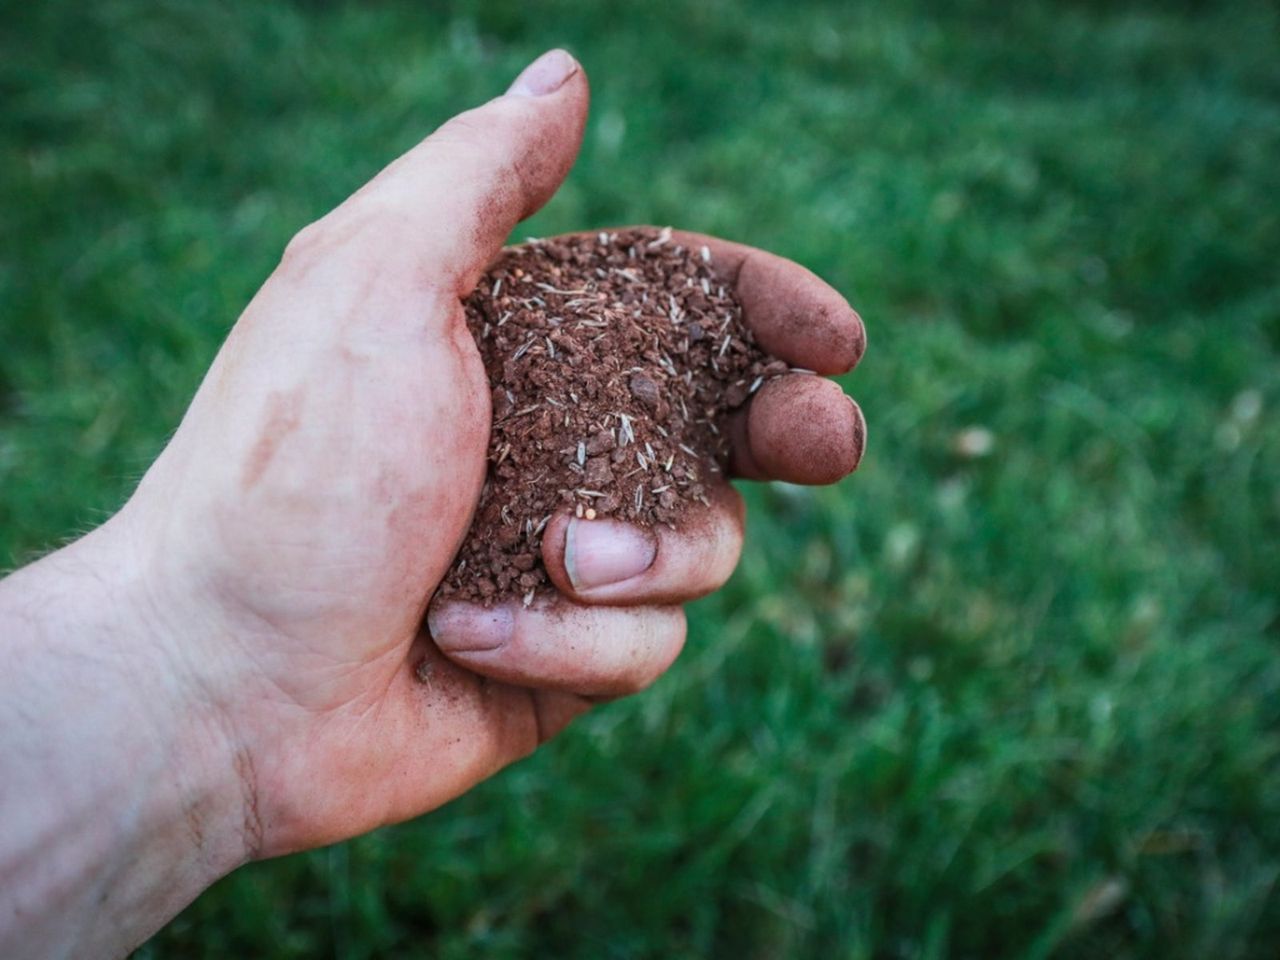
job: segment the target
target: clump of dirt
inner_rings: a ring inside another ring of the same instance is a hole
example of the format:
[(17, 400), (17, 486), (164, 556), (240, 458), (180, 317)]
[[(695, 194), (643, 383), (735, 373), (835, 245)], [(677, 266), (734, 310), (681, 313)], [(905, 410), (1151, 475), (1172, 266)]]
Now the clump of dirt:
[(465, 303), (467, 322), (481, 352), (491, 388), (493, 417), (487, 479), (470, 532), (439, 590), (444, 595), (485, 605), (516, 595), (528, 606), (540, 590), (552, 589), (541, 558), (541, 536), (553, 514), (562, 509), (589, 520), (610, 517), (642, 525), (677, 524), (690, 504), (706, 504), (708, 485), (719, 481), (729, 454), (723, 420), (771, 377), (787, 371), (787, 365), (764, 354), (743, 323), (741, 304), (714, 272), (708, 248), (684, 249), (668, 230), (634, 229), (540, 240), (505, 250)]

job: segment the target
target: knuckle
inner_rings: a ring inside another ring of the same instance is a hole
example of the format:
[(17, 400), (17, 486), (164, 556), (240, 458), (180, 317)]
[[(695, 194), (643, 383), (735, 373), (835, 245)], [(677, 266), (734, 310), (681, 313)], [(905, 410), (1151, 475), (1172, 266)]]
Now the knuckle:
[(287, 269), (296, 269), (312, 263), (320, 257), (320, 252), (329, 246), (331, 230), (328, 216), (303, 226), (287, 243), (281, 257), (281, 265)]
[(403, 247), (404, 215), (376, 194), (354, 196), (329, 213), (299, 230), (287, 243), (282, 255), (281, 264), (287, 270), (302, 271), (332, 257), (362, 250), (390, 248), (397, 249)]

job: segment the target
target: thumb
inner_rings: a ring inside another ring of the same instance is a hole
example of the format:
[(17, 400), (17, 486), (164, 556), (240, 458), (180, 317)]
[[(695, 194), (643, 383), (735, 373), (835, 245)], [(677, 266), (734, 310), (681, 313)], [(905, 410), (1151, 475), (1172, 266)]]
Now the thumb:
[(466, 296), (516, 224), (542, 207), (553, 195), (573, 165), (581, 145), (590, 93), (583, 69), (567, 51), (551, 49), (525, 68), (504, 95), (456, 116), (395, 161), (326, 217), (305, 229), (289, 246), (295, 255), (317, 245), (329, 254), (337, 245), (348, 245), (358, 257), (376, 257), (383, 267), (397, 262), (434, 285), (447, 286), (458, 296)]

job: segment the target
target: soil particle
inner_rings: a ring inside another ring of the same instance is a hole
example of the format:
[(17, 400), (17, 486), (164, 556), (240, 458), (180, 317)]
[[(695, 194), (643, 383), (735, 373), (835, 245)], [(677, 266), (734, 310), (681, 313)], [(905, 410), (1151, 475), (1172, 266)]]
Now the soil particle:
[(677, 245), (666, 229), (620, 231), (534, 241), (506, 250), (464, 302), (468, 325), (481, 353), (490, 383), (493, 418), (487, 478), (471, 530), (440, 587), (440, 594), (487, 605), (515, 595), (528, 605), (540, 592), (552, 590), (541, 556), (542, 533), (554, 512), (566, 511), (583, 518), (611, 517), (650, 527), (661, 522), (675, 527), (692, 504), (707, 505), (707, 485), (717, 483), (728, 459), (727, 432), (720, 429), (722, 419), (788, 366), (762, 352), (743, 323), (740, 302), (717, 277), (705, 256)]

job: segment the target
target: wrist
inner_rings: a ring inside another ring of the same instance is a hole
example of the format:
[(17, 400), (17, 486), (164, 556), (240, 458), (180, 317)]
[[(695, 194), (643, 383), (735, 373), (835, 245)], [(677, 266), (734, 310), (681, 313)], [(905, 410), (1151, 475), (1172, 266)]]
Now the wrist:
[[(136, 547), (123, 516), (0, 582), (0, 639), (9, 663), (9, 676), (0, 682), (1, 757), (15, 788), (2, 803), (10, 828), (0, 840), (0, 866), (16, 868), (23, 890), (1, 889), (0, 899), (12, 900), (13, 916), (33, 918), (37, 929), (17, 931), (20, 940), (75, 951), (91, 942), (129, 949), (158, 928), (208, 885), (246, 859), (245, 799), (240, 772), (215, 699), (206, 694), (200, 650), (186, 648), (159, 604), (154, 571)], [(86, 917), (79, 931), (65, 924), (68, 916)], [(41, 929), (41, 915), (52, 919)]]
[[(257, 829), (247, 811), (254, 804), (245, 760), (233, 734), (224, 672), (218, 669), (215, 647), (207, 642), (211, 617), (173, 578), (167, 558), (153, 554), (125, 511), (91, 534), (66, 548), (78, 568), (98, 582), (99, 595), (109, 597), (99, 612), (119, 667), (120, 694), (128, 697), (135, 717), (150, 743), (149, 757), (155, 769), (164, 771), (150, 786), (161, 793), (154, 799), (166, 807), (178, 803), (183, 809), (185, 831), (193, 843), (192, 857), (219, 876), (252, 857)], [(82, 597), (90, 600), (92, 587)]]

